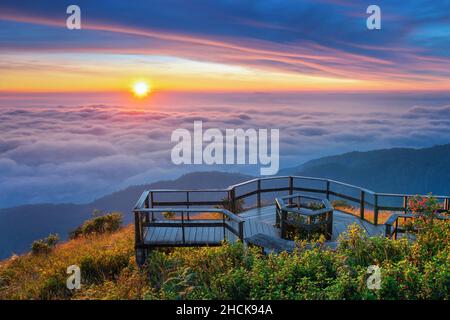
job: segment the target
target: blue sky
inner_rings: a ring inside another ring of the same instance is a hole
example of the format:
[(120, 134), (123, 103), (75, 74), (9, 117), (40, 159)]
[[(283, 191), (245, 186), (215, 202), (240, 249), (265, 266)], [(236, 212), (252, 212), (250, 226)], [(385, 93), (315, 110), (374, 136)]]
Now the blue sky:
[[(70, 52), (111, 54), (115, 53), (151, 56), (156, 55), (251, 68), (259, 72), (268, 70), (292, 75), (297, 74), (363, 81), (362, 89), (448, 89), (450, 44), (448, 40), (450, 32), (450, 1), (376, 1), (382, 11), (382, 30), (369, 32), (366, 27), (366, 8), (373, 2), (340, 0), (294, 1), (267, 0), (263, 1), (197, 1), (168, 0), (162, 1), (76, 1), (82, 11), (83, 30), (69, 33), (65, 28), (65, 8), (73, 2), (63, 1), (15, 1), (5, 0), (0, 5), (0, 53)], [(109, 61), (106, 55), (102, 61)]]

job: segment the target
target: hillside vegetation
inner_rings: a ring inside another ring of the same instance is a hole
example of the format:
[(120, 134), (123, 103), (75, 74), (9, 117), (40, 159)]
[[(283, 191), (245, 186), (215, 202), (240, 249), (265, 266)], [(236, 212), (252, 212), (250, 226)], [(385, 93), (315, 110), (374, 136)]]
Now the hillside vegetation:
[[(257, 250), (244, 248), (240, 243), (214, 248), (183, 248), (153, 252), (150, 256), (147, 265), (140, 270), (135, 263), (133, 226), (128, 226), (111, 233), (79, 232), (73, 240), (57, 245), (47, 252), (15, 256), (0, 263), (0, 299), (450, 299), (450, 293), (450, 226), (449, 222), (436, 221), (428, 231), (419, 233), (415, 243), (404, 240), (390, 240), (382, 237), (368, 238), (363, 231), (353, 225), (341, 239), (337, 251), (332, 251), (319, 246), (309, 250), (304, 249), (305, 243), (300, 243), (296, 253), (264, 256)], [(74, 264), (81, 268), (82, 285), (80, 290), (67, 290), (66, 285), (66, 268)], [(372, 290), (367, 287), (368, 265), (378, 265), (381, 269), (381, 290)]]

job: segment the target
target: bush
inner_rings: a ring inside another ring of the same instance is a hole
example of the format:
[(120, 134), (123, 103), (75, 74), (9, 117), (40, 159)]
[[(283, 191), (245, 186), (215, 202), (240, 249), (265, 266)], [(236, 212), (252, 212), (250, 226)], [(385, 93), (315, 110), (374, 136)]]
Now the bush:
[[(154, 251), (148, 261), (148, 278), (152, 289), (145, 297), (153, 299), (357, 299), (448, 299), (450, 295), (450, 271), (448, 267), (450, 228), (449, 221), (436, 221), (432, 228), (418, 235), (418, 242), (411, 242), (405, 239), (393, 240), (382, 237), (370, 237), (357, 225), (350, 226), (346, 233), (341, 236), (339, 245), (336, 251), (317, 246), (312, 249), (298, 249), (295, 253), (264, 256), (252, 248), (245, 248), (241, 243), (215, 248), (189, 249), (176, 249), (169, 253)], [(366, 283), (369, 276), (366, 269), (371, 265), (378, 265), (381, 271), (381, 290), (370, 290)]]
[(38, 299), (44, 300), (61, 299), (69, 298), (71, 295), (71, 291), (67, 288), (66, 283), (66, 278), (60, 274), (61, 275), (54, 275), (45, 280), (42, 286), (39, 290), (38, 295)]
[(122, 213), (113, 212), (113, 213), (96, 216), (93, 218), (84, 222), (81, 226), (76, 229), (69, 234), (69, 239), (75, 239), (81, 236), (96, 234), (112, 233), (120, 229), (122, 222)]
[(56, 234), (50, 234), (49, 236), (43, 239), (37, 240), (33, 242), (31, 248), (32, 254), (46, 254), (50, 253), (53, 248), (55, 247), (59, 240), (59, 236)]

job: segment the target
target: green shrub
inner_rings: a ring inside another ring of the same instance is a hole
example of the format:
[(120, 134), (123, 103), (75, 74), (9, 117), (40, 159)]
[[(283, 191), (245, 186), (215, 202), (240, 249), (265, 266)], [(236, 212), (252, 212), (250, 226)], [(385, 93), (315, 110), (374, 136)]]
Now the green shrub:
[(49, 236), (43, 239), (37, 240), (33, 242), (31, 248), (32, 254), (47, 254), (51, 252), (51, 251), (55, 246), (59, 240), (59, 236), (56, 234), (50, 234)]
[(406, 239), (401, 239), (394, 241), (382, 236), (376, 237), (369, 237), (365, 231), (358, 224), (354, 224), (348, 227), (347, 231), (342, 234), (339, 239), (339, 251), (345, 255), (347, 263), (351, 266), (363, 266), (376, 265), (386, 260), (395, 262), (403, 260), (410, 252), (410, 245)]
[[(382, 237), (370, 237), (357, 225), (350, 226), (347, 232), (341, 236), (338, 249), (332, 250), (317, 246), (309, 250), (302, 248), (291, 254), (286, 253), (264, 256), (254, 249), (245, 247), (239, 243), (216, 248), (188, 249), (176, 249), (166, 253), (155, 251), (150, 255), (147, 267), (148, 277), (152, 289), (145, 297), (153, 299), (343, 299), (347, 300), (376, 299), (450, 299), (450, 271), (448, 267), (450, 229), (450, 223), (438, 221), (432, 228), (418, 235), (418, 242), (411, 242), (405, 239), (393, 240)], [(368, 276), (367, 269), (369, 265), (378, 265), (381, 271), (381, 290), (370, 290), (367, 285)]]
[(66, 283), (66, 278), (61, 274), (63, 274), (61, 271), (60, 275), (55, 275), (50, 277), (46, 279), (42, 286), (39, 290), (38, 295), (38, 299), (44, 300), (63, 299), (71, 297), (71, 291), (67, 288)]
[(81, 236), (96, 234), (111, 233), (119, 230), (122, 223), (122, 213), (113, 212), (113, 213), (96, 216), (93, 218), (84, 222), (83, 224), (69, 234), (70, 239), (75, 239)]

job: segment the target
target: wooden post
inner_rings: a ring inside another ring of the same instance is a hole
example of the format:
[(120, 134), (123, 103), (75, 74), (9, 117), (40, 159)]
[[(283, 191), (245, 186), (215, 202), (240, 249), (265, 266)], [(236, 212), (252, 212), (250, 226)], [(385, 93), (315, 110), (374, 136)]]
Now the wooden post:
[[(153, 191), (150, 191), (150, 200), (149, 205), (150, 203), (150, 208), (154, 208), (154, 196)], [(155, 219), (154, 218), (154, 213), (152, 210), (151, 217), (151, 218), (152, 223)]]
[(223, 239), (225, 242), (226, 238), (226, 226), (225, 217), (225, 213), (222, 212), (223, 226)]
[(395, 222), (395, 238), (393, 239), (397, 240), (398, 226), (398, 217)]
[(450, 199), (449, 198), (445, 198), (444, 203), (444, 209), (445, 211), (449, 211), (450, 209), (450, 203), (449, 205), (450, 201), (449, 201)]
[(233, 188), (229, 190), (229, 202), (230, 208), (229, 208), (232, 213), (236, 213), (235, 210), (235, 189)]
[(144, 201), (144, 208), (150, 208), (150, 203), (149, 194), (147, 194), (147, 196)]
[(280, 229), (281, 234), (281, 238), (285, 239), (286, 237), (286, 223), (285, 223), (287, 216), (287, 212), (285, 210), (281, 209)]
[(140, 215), (138, 211), (136, 211), (134, 212), (135, 220), (135, 245), (136, 247), (142, 244), (141, 230)]
[(385, 224), (385, 236), (390, 238), (391, 236), (391, 225), (387, 224)]
[[(189, 191), (186, 191), (186, 196), (187, 208), (191, 207), (190, 206), (189, 204), (190, 202)], [(187, 212), (187, 219), (189, 222), (190, 218), (190, 214), (191, 213)]]
[(326, 197), (328, 201), (330, 198), (330, 182), (328, 179), (326, 182)]
[[(293, 177), (291, 176), (289, 176), (288, 186), (289, 190), (288, 191), (290, 197), (293, 193)], [(291, 204), (292, 206), (292, 198), (289, 198), (288, 202), (290, 206)]]
[(378, 194), (375, 194), (374, 197), (374, 225), (378, 225), (378, 215), (379, 211), (378, 204)]
[(292, 195), (293, 193), (293, 177), (291, 176), (289, 176), (289, 195)]
[(360, 217), (363, 221), (364, 220), (365, 208), (365, 192), (362, 190), (361, 189), (360, 196)]
[(276, 225), (279, 226), (280, 226), (280, 220), (281, 210), (277, 202), (276, 203)]
[(244, 221), (240, 221), (239, 224), (239, 238), (243, 243), (244, 239)]
[(150, 193), (150, 204), (151, 208), (154, 208), (154, 195), (152, 190)]
[(181, 212), (182, 216), (182, 236), (183, 244), (185, 244), (185, 233), (184, 218), (184, 211)]
[(189, 208), (190, 199), (189, 195), (189, 191), (186, 191), (186, 196), (187, 208)]
[(261, 181), (259, 178), (257, 181), (257, 207), (260, 208), (261, 206)]
[[(149, 197), (147, 194), (147, 198), (146, 196), (144, 203), (144, 208), (148, 209), (150, 206), (149, 201)], [(146, 223), (150, 222), (150, 217), (149, 212), (145, 212), (145, 221)], [(153, 218), (153, 212), (152, 214), (152, 220)]]
[(333, 225), (333, 211), (331, 211), (327, 213), (328, 227), (328, 235), (329, 235), (327, 239), (330, 240), (331, 240), (332, 236), (333, 229), (332, 231)]
[(404, 196), (403, 199), (403, 208), (405, 213), (407, 212), (408, 204), (408, 196)]

